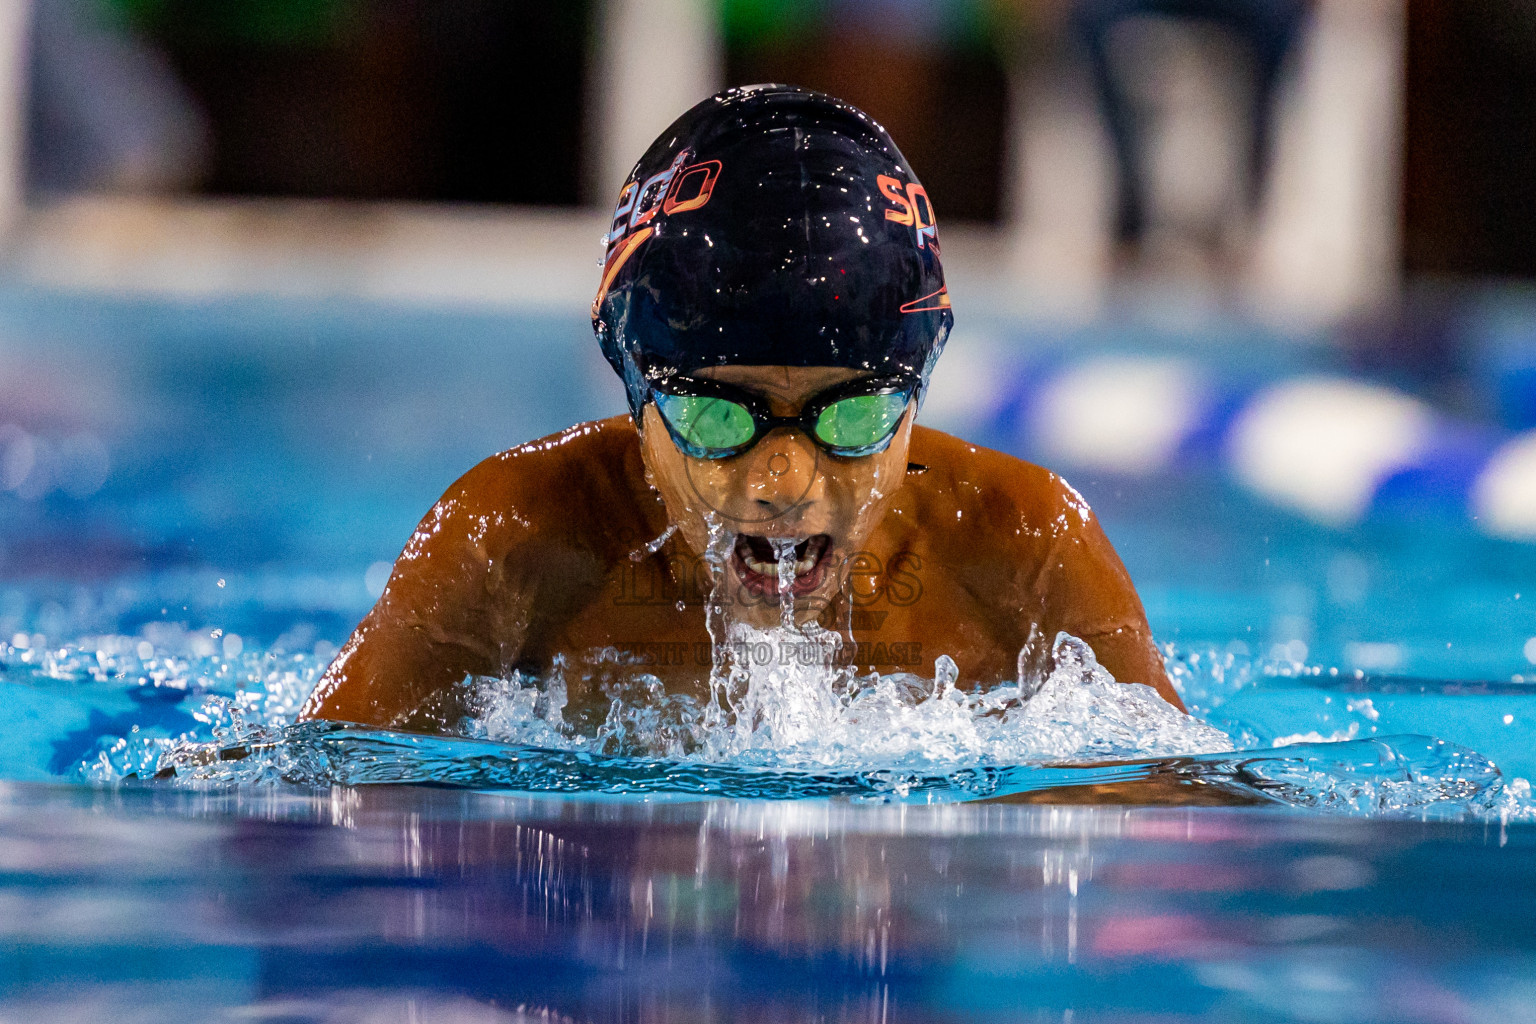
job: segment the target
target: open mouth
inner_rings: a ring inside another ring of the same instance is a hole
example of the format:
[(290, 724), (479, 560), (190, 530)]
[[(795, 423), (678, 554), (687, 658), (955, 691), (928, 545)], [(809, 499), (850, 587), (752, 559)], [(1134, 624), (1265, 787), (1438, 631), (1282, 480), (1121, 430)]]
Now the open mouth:
[[(788, 538), (773, 538), (742, 534), (737, 537), (732, 556), (732, 563), (738, 577), (751, 593), (776, 602), (780, 592), (779, 563), (773, 540), (783, 541)], [(794, 547), (794, 579), (789, 592), (794, 597), (805, 596), (820, 587), (832, 550), (832, 538), (825, 533), (799, 540)]]

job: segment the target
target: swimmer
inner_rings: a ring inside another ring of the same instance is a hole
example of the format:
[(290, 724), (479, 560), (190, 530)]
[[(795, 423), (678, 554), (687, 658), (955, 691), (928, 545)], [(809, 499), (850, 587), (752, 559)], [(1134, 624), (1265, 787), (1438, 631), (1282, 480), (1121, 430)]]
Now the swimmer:
[(892, 140), (869, 116), (838, 100), (789, 86), (730, 89), (690, 109), (649, 147), (618, 196), (592, 318), (598, 343), (626, 387), (630, 414), (583, 424), (486, 459), (451, 486), (409, 539), (380, 598), (332, 663), (302, 716), (419, 731), (452, 731), (465, 713), (466, 676), (564, 676), (568, 719), (604, 715), (612, 688), (644, 672), (672, 693), (707, 699), (712, 646), (707, 606), (758, 629), (816, 623), (851, 634), (850, 657), (859, 671), (932, 673), (938, 655), (954, 658), (963, 686), (1030, 680), (1049, 668), (1051, 641), (1061, 630), (1085, 640), (1116, 680), (1147, 684), (1178, 707), (1133, 584), (1085, 501), (1055, 473), (913, 423), (953, 320), (932, 202)]

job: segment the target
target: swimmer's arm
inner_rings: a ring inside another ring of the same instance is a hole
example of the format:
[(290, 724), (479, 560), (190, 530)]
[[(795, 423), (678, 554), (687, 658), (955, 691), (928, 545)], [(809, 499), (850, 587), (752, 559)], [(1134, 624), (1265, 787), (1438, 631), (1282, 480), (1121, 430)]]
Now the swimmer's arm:
[(1101, 665), (1120, 682), (1150, 684), (1167, 702), (1184, 711), (1183, 704), (1167, 676), (1138, 595), (1126, 569), (1099, 525), (1098, 518), (1074, 494), (1069, 513), (1073, 527), (1054, 542), (1041, 580), (1048, 638), (1063, 630), (1089, 643)]
[(508, 525), (501, 515), (484, 512), (485, 471), (478, 467), (452, 487), (422, 521), (395, 565), (385, 591), (334, 660), (301, 712), (301, 719), (324, 719), (387, 727), (438, 730), (450, 727), (452, 698), (466, 675), (493, 675), (516, 658), (526, 634), (528, 589), (507, 578)]

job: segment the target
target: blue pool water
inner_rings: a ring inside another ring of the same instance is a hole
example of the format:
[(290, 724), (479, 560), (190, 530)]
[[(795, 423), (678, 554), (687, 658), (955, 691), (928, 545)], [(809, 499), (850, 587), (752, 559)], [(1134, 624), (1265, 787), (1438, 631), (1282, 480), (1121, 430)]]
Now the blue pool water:
[(358, 787), (321, 793), (8, 790), (0, 820), (7, 911), (0, 979), (9, 1020), (509, 1022), (558, 1020), (899, 1021), (1176, 1021), (1507, 1022), (1531, 1017), (1536, 855), (1530, 830), (1223, 810), (981, 806), (859, 807), (830, 803), (601, 804), (410, 788)]
[[(0, 780), (0, 890), (12, 931), (0, 960), (0, 1018), (71, 1019), (100, 1012), (162, 1020), (950, 1020), (1508, 1020), (1533, 1015), (1531, 779), (1535, 779), (1536, 546), (1494, 541), (1444, 517), (1382, 514), (1348, 531), (1314, 525), (1206, 473), (1184, 470), (1148, 480), (1076, 476), (1137, 581), (1188, 704), (1245, 754), (1080, 744), (1086, 768), (907, 760), (802, 766), (660, 762), (627, 748), (534, 749), (499, 738), (429, 739), (289, 724), (309, 685), (367, 607), (413, 523), (452, 479), (487, 453), (623, 406), (579, 312), (469, 313), (346, 303), (217, 302), (202, 304), (0, 291)], [(953, 803), (1152, 777), (1244, 796), (1253, 807), (1170, 809)], [(1328, 368), (1327, 354), (1301, 347), (1267, 351), (1252, 374)], [(985, 326), (1034, 359), (1051, 337), (999, 321)], [(976, 441), (1014, 444), (984, 422), (963, 423)], [(1252, 340), (1239, 333), (1219, 343), (1228, 362)]]

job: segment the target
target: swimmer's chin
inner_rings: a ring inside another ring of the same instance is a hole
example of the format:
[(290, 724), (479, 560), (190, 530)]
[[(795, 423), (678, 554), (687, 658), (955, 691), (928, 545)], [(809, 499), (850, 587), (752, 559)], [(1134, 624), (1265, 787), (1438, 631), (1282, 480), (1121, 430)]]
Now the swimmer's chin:
[[(743, 592), (733, 604), (734, 609), (730, 616), (732, 621), (760, 630), (774, 629), (782, 626), (781, 609), (777, 602), (768, 602)], [(793, 620), (796, 627), (805, 627), (814, 622), (820, 621), (822, 612), (828, 605), (828, 600), (818, 593), (794, 600)]]

